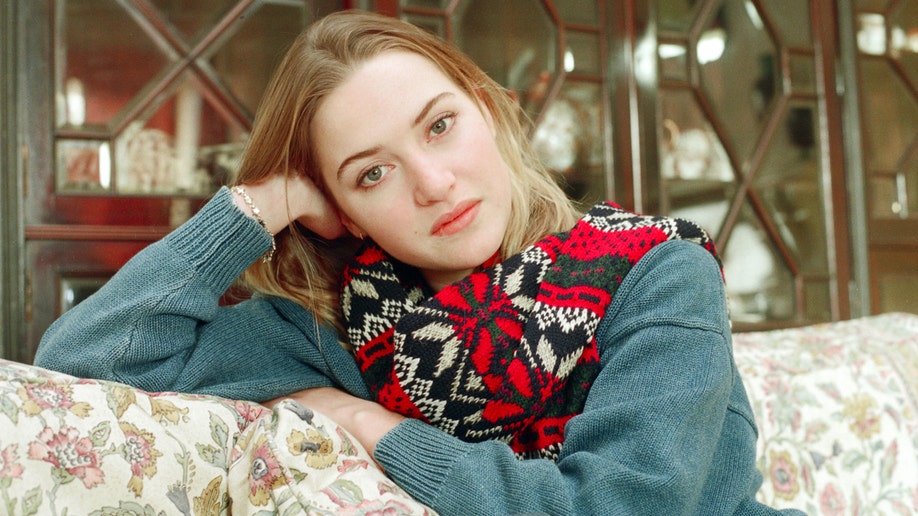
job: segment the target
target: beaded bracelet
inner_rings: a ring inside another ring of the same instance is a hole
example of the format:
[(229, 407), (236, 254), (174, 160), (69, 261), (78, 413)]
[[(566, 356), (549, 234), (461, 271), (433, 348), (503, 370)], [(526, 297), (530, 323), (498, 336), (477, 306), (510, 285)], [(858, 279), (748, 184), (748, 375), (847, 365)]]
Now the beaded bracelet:
[(276, 251), (276, 244), (274, 236), (268, 229), (264, 219), (261, 217), (259, 208), (256, 207), (252, 199), (245, 190), (245, 189), (240, 186), (235, 186), (230, 190), (240, 196), (251, 211), (254, 219), (264, 228), (271, 238), (271, 249), (262, 257), (262, 261), (266, 263), (271, 261)]

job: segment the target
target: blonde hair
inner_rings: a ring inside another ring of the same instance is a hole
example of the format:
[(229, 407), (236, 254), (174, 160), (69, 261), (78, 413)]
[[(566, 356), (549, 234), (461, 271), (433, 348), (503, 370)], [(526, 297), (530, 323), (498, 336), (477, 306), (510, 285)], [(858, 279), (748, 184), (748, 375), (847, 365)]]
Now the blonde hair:
[[(329, 15), (315, 23), (296, 39), (273, 76), (262, 100), (237, 178), (238, 183), (256, 183), (275, 174), (305, 174), (323, 189), (314, 149), (308, 136), (312, 121), (323, 99), (347, 78), (358, 66), (387, 50), (413, 51), (431, 60), (490, 115), (495, 125), (498, 148), (511, 171), (511, 219), (500, 249), (502, 258), (515, 254), (550, 233), (570, 229), (578, 216), (573, 204), (537, 159), (529, 146), (518, 103), (461, 51), (430, 33), (398, 19), (361, 11), (344, 11)], [(276, 236), (278, 249), (273, 260), (267, 263), (257, 261), (243, 274), (242, 283), (248, 289), (289, 299), (309, 309), (323, 322), (338, 324), (338, 277), (344, 259), (352, 250), (346, 241), (329, 242), (295, 225)]]

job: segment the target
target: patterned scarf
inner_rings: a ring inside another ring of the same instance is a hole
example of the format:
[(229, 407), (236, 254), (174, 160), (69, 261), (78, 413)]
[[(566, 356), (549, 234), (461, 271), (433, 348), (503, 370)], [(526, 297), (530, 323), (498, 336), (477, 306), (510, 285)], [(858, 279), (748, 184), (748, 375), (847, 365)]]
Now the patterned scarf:
[(415, 268), (396, 262), (372, 242), (364, 246), (343, 273), (341, 299), (346, 331), (365, 380), (378, 403), (401, 414), (428, 422), (466, 441), (500, 440), (508, 443), (519, 458), (559, 458), (566, 421), (583, 410), (587, 394), (600, 369), (595, 332), (621, 282), (636, 262), (654, 246), (671, 238), (697, 242), (716, 257), (713, 242), (701, 227), (685, 220), (635, 215), (610, 204), (600, 204), (591, 209), (569, 232), (551, 235), (497, 265), (478, 271), (432, 295)]

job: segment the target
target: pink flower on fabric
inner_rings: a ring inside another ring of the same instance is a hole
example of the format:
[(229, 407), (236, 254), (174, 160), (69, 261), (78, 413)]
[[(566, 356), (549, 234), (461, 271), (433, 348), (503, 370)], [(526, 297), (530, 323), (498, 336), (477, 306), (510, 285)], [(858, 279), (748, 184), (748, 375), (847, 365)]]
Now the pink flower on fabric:
[(13, 444), (0, 451), (0, 478), (19, 478), (23, 472), (23, 466), (17, 463), (17, 444)]
[(143, 477), (151, 478), (157, 473), (157, 459), (163, 455), (155, 447), (155, 436), (149, 432), (138, 428), (134, 425), (129, 423), (121, 423), (120, 427), (125, 437), (125, 443), (120, 450), (122, 455), (129, 464), (132, 476), (127, 485), (138, 498), (143, 492)]
[(58, 409), (66, 410), (79, 417), (86, 417), (92, 408), (87, 402), (73, 402), (72, 391), (69, 385), (49, 383), (36, 384), (32, 383), (23, 383), (18, 390), (18, 394), (23, 401), (22, 408), (27, 415), (34, 416), (45, 410)]
[(267, 504), (271, 498), (271, 494), (274, 489), (284, 484), (286, 480), (279, 464), (264, 437), (259, 438), (253, 453), (252, 465), (249, 476), (249, 482), (250, 488), (249, 499), (255, 506), (262, 506)]
[(47, 461), (55, 467), (81, 480), (86, 488), (92, 488), (104, 481), (104, 473), (99, 466), (99, 455), (92, 442), (88, 437), (80, 437), (77, 429), (70, 427), (65, 427), (56, 433), (49, 427), (45, 427), (39, 435), (37, 440), (30, 443), (28, 455), (31, 459)]
[(843, 493), (838, 490), (835, 485), (830, 483), (822, 492), (819, 499), (821, 513), (827, 516), (841, 516), (846, 514), (846, 504)]
[(798, 471), (797, 466), (793, 463), (789, 453), (787, 451), (778, 453), (771, 451), (770, 456), (769, 477), (775, 491), (775, 495), (788, 500), (792, 500), (797, 494), (800, 488), (798, 481)]
[(245, 428), (252, 422), (270, 413), (271, 410), (257, 404), (245, 401), (233, 401), (233, 408), (238, 413), (239, 417), (237, 422), (240, 430)]

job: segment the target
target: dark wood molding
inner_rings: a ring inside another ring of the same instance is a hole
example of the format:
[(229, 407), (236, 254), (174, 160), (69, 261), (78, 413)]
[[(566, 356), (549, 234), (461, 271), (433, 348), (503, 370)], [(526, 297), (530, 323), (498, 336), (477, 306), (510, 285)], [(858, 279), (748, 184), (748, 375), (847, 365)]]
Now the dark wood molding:
[(26, 241), (39, 240), (57, 240), (108, 241), (154, 241), (160, 239), (170, 232), (172, 228), (156, 226), (123, 226), (89, 225), (42, 224), (40, 225), (29, 225), (25, 227), (25, 237)]
[(0, 357), (16, 360), (20, 360), (21, 345), (25, 338), (25, 295), (24, 254), (22, 242), (23, 161), (26, 155), (19, 137), (18, 80), (19, 76), (17, 67), (23, 50), (19, 42), (18, 13), (19, 2), (0, 2), (0, 132), (3, 136), (0, 140)]

